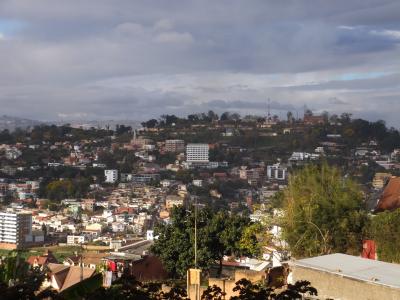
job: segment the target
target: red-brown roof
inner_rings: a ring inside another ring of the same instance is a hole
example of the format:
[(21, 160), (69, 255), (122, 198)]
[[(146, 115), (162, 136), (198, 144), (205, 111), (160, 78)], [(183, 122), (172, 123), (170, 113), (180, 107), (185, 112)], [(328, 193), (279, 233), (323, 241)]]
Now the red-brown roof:
[(35, 264), (40, 266), (49, 264), (50, 263), (58, 263), (57, 259), (54, 256), (51, 251), (47, 250), (42, 256), (32, 256), (28, 257), (27, 262), (31, 265), (35, 265)]
[(379, 200), (375, 210), (378, 211), (390, 210), (394, 210), (398, 208), (400, 208), (400, 177), (392, 177), (387, 185), (384, 190)]
[(168, 278), (168, 274), (159, 258), (155, 256), (145, 256), (144, 258), (138, 261), (133, 262), (132, 273), (138, 280), (142, 281), (159, 280), (163, 280)]
[(95, 269), (87, 268), (81, 268), (77, 266), (66, 266), (62, 264), (51, 264), (51, 262), (48, 266), (51, 275), (57, 283), (60, 292), (80, 282), (82, 275), (83, 280), (87, 279), (95, 274)]

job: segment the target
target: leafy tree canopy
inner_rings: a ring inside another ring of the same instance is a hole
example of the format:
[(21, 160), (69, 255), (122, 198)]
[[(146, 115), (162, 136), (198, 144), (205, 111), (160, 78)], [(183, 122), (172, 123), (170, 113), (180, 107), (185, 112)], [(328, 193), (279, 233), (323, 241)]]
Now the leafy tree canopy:
[(396, 263), (400, 263), (400, 254), (399, 250), (400, 244), (400, 208), (392, 212), (387, 211), (378, 214), (372, 218), (369, 230), (370, 235), (377, 245), (378, 256), (380, 260)]
[[(250, 224), (250, 220), (245, 217), (230, 215), (223, 211), (215, 213), (208, 209), (199, 209), (197, 215), (197, 234), (198, 256), (198, 267), (206, 270), (217, 261), (221, 263), (224, 255), (236, 255), (242, 252), (239, 242), (243, 234), (244, 228)], [(173, 277), (184, 277), (186, 273), (187, 269), (194, 266), (194, 235), (195, 213), (193, 207), (189, 212), (182, 207), (175, 207), (171, 213), (171, 222), (168, 224), (161, 224), (156, 227), (155, 232), (159, 237), (155, 242), (152, 249), (153, 253), (160, 257), (164, 265)]]
[(339, 252), (354, 254), (359, 254), (362, 241), (363, 229), (367, 221), (367, 215), (363, 208), (363, 196), (358, 186), (351, 180), (342, 176), (339, 170), (324, 163), (320, 166), (308, 166), (291, 176), (288, 186), (284, 193), (284, 201), (283, 210), (284, 214), (283, 227), (283, 235), (295, 257), (306, 257)]

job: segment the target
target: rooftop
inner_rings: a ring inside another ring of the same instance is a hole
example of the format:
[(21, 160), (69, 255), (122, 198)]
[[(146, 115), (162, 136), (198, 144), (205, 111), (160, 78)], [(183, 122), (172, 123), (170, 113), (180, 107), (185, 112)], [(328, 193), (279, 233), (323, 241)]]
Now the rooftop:
[(376, 208), (376, 211), (391, 210), (392, 210), (396, 209), (400, 207), (400, 177), (392, 177), (389, 182), (385, 188)]
[(335, 274), (341, 276), (372, 283), (396, 288), (400, 288), (400, 265), (396, 264), (373, 260), (344, 254), (337, 253), (328, 255), (321, 256), (294, 261), (292, 265), (296, 266), (323, 271)]

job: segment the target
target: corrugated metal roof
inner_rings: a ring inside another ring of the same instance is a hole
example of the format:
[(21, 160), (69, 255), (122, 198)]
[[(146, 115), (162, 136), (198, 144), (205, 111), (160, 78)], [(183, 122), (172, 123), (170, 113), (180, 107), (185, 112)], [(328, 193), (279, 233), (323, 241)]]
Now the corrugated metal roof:
[(384, 285), (396, 288), (400, 288), (400, 265), (398, 264), (389, 263), (343, 254), (338, 253), (299, 260), (292, 262), (292, 265), (324, 271), (338, 275), (368, 282), (381, 285)]

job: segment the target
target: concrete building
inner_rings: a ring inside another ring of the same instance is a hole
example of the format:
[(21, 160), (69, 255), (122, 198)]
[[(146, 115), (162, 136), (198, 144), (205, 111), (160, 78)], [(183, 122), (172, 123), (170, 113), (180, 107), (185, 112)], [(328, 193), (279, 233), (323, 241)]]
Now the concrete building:
[(67, 244), (70, 245), (77, 245), (86, 243), (86, 239), (84, 235), (68, 235), (67, 238)]
[(185, 151), (185, 142), (182, 140), (166, 140), (165, 143), (165, 151), (167, 152), (180, 153)]
[(366, 299), (384, 299), (388, 300), (400, 299), (400, 282), (399, 278), (400, 270), (400, 265), (337, 253), (333, 254), (298, 260), (292, 263), (292, 282), (299, 280), (308, 280), (318, 291), (318, 296), (322, 299), (339, 299), (343, 300)]
[(32, 217), (31, 213), (25, 212), (9, 212), (0, 212), (0, 249), (19, 249), (24, 248), (30, 243), (34, 243), (32, 232)]
[(286, 180), (287, 176), (287, 168), (282, 166), (278, 163), (276, 164), (267, 166), (267, 175), (268, 179), (277, 180)]
[(82, 199), (82, 209), (92, 212), (95, 210), (95, 199)]
[(105, 182), (108, 183), (113, 183), (117, 182), (118, 178), (118, 170), (114, 170), (112, 169), (110, 170), (106, 170), (104, 171), (105, 177)]
[(200, 163), (209, 162), (209, 145), (207, 144), (188, 144), (186, 147), (186, 161), (192, 163)]
[(373, 179), (372, 186), (376, 189), (381, 189), (385, 186), (392, 176), (392, 174), (390, 173), (376, 173)]
[(166, 198), (165, 205), (168, 210), (173, 208), (175, 206), (183, 206), (184, 204), (184, 198), (181, 197), (176, 195), (168, 195)]

